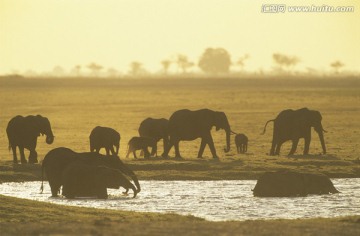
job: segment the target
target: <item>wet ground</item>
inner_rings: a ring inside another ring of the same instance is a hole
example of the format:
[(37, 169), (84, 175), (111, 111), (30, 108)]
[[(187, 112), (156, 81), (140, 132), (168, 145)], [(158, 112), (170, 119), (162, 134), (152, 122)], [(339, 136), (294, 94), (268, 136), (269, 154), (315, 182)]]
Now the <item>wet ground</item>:
[(224, 181), (141, 181), (142, 191), (138, 194), (136, 198), (132, 198), (132, 193), (130, 189), (129, 195), (122, 195), (123, 189), (118, 190), (108, 189), (109, 199), (105, 200), (93, 199), (80, 199), (70, 200), (62, 197), (58, 198), (52, 198), (49, 185), (45, 184), (44, 193), (40, 195), (40, 188), (41, 182), (6, 183), (0, 184), (0, 194), (10, 196), (65, 205), (100, 208), (126, 210), (145, 212), (168, 212), (186, 215), (190, 214), (213, 221), (284, 218), (285, 219), (342, 216), (360, 214), (360, 178), (353, 178), (351, 179), (334, 179), (332, 180), (336, 188), (341, 192), (339, 194), (290, 198), (263, 198), (253, 197), (251, 189), (255, 187), (256, 181), (252, 180)]

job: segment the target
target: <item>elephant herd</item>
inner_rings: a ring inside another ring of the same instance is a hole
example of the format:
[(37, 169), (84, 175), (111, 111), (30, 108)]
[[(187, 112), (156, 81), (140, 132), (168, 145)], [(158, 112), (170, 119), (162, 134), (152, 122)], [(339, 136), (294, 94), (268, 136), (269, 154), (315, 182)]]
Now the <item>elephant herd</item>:
[[(46, 173), (51, 189), (52, 195), (57, 196), (62, 185), (63, 195), (70, 198), (81, 196), (95, 196), (101, 198), (107, 198), (107, 188), (115, 188), (124, 187), (127, 193), (129, 189), (133, 190), (135, 196), (140, 190), (140, 185), (136, 176), (120, 159), (118, 155), (120, 147), (120, 134), (112, 128), (97, 126), (92, 131), (89, 137), (90, 141), (90, 152), (78, 153), (64, 147), (56, 148), (47, 153), (42, 163), (42, 175)], [(168, 120), (148, 118), (141, 122), (138, 132), (139, 136), (131, 138), (128, 143), (127, 158), (131, 152), (136, 159), (136, 150), (142, 150), (145, 158), (157, 155), (157, 141), (163, 140), (164, 151), (161, 156), (168, 157), (169, 152), (174, 146), (176, 158), (181, 158), (179, 147), (180, 141), (190, 141), (201, 138), (201, 142), (197, 157), (202, 158), (205, 147), (209, 146), (213, 158), (218, 158), (211, 133), (211, 128), (215, 127), (216, 131), (223, 129), (226, 134), (226, 145), (223, 152), (230, 152), (230, 134), (236, 134), (235, 141), (238, 154), (247, 152), (248, 138), (243, 134), (237, 134), (231, 130), (226, 114), (222, 112), (205, 109), (192, 111), (184, 108), (173, 113)], [(304, 108), (297, 110), (283, 110), (276, 118), (266, 122), (263, 133), (264, 135), (268, 123), (274, 122), (272, 145), (270, 151), (270, 155), (279, 155), (281, 146), (284, 142), (291, 140), (293, 144), (289, 156), (295, 153), (299, 139), (304, 137), (305, 141), (304, 154), (308, 154), (312, 127), (318, 132), (324, 155), (326, 151), (324, 136), (324, 130), (321, 123), (322, 117), (319, 111)], [(10, 120), (6, 130), (9, 142), (9, 150), (12, 150), (14, 163), (18, 163), (16, 148), (19, 147), (21, 163), (26, 163), (24, 152), (25, 148), (29, 150), (29, 163), (38, 163), (36, 150), (37, 136), (46, 135), (46, 143), (53, 144), (54, 137), (49, 120), (45, 117), (38, 116), (16, 116)], [(100, 148), (105, 148), (106, 155), (99, 154)], [(125, 176), (131, 177), (135, 185), (130, 182)], [(148, 150), (148, 146), (152, 148), (151, 154)]]
[[(164, 151), (161, 156), (168, 157), (168, 154), (173, 146), (175, 149), (175, 158), (181, 158), (179, 147), (180, 141), (191, 141), (201, 137), (201, 143), (197, 157), (201, 158), (205, 148), (208, 144), (213, 158), (218, 158), (211, 133), (211, 130), (214, 125), (217, 131), (223, 129), (226, 134), (226, 145), (223, 152), (229, 152), (230, 148), (230, 134), (236, 134), (235, 139), (236, 149), (238, 153), (243, 153), (247, 151), (248, 139), (246, 135), (234, 133), (231, 129), (227, 117), (224, 112), (215, 111), (207, 109), (203, 109), (194, 111), (183, 109), (173, 113), (169, 119), (158, 119), (148, 118), (142, 121), (138, 130), (140, 136), (131, 138), (128, 144), (127, 158), (131, 152), (136, 159), (136, 150), (142, 150), (145, 157), (157, 155), (157, 143), (161, 140), (163, 140)], [(304, 150), (304, 154), (308, 154), (311, 137), (311, 128), (313, 127), (318, 134), (324, 154), (326, 153), (326, 148), (324, 138), (325, 131), (322, 126), (322, 117), (319, 111), (304, 108), (296, 110), (289, 109), (280, 112), (276, 118), (266, 122), (263, 133), (265, 133), (268, 123), (273, 122), (274, 124), (272, 144), (269, 155), (279, 155), (282, 144), (287, 141), (292, 140), (292, 147), (289, 153), (290, 156), (295, 153), (300, 138), (304, 138), (305, 142)], [(16, 116), (10, 120), (6, 130), (9, 142), (9, 150), (12, 150), (14, 163), (18, 162), (16, 150), (18, 146), (20, 153), (21, 163), (26, 163), (24, 152), (25, 147), (30, 151), (29, 158), (29, 163), (38, 163), (36, 149), (37, 137), (41, 135), (46, 135), (46, 143), (53, 144), (54, 137), (49, 120), (45, 117), (38, 115), (36, 116)], [(118, 155), (120, 146), (120, 134), (112, 128), (97, 126), (91, 132), (89, 137), (90, 141), (90, 152), (99, 152), (101, 148), (105, 148), (107, 155)], [(148, 150), (148, 146), (152, 148), (151, 153)]]

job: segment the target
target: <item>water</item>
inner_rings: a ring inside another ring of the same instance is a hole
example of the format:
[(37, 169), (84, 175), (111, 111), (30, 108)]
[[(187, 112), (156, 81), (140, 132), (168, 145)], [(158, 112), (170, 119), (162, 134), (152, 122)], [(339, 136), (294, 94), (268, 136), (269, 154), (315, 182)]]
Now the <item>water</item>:
[(287, 218), (285, 219), (304, 218), (345, 216), (348, 215), (360, 215), (360, 178), (356, 179), (332, 179), (335, 186), (341, 193), (337, 194), (320, 196), (314, 195), (306, 197), (288, 198), (263, 198), (253, 197), (251, 189), (255, 187), (256, 181), (252, 180), (226, 181), (141, 181), (142, 191), (138, 194), (136, 198), (132, 198), (132, 192), (127, 196), (122, 194), (122, 189), (118, 190), (108, 189), (109, 199), (105, 200), (93, 199), (78, 199), (72, 200), (64, 198), (52, 198), (49, 185), (46, 183), (44, 186), (44, 194), (39, 194), (41, 182), (4, 183), (0, 185), (0, 194), (10, 196), (65, 205), (100, 208), (136, 211), (143, 212), (150, 212), (175, 213), (185, 215), (192, 215), (214, 221)]

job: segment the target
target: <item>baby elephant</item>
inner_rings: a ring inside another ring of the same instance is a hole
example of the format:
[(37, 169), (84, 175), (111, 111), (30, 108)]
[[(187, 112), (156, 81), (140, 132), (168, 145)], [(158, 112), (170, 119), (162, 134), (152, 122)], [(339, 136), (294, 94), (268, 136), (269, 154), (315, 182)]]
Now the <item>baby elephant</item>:
[[(118, 155), (120, 144), (120, 134), (115, 130), (111, 128), (106, 127), (96, 126), (92, 131), (89, 138), (90, 140), (90, 152), (95, 152), (99, 153), (99, 152), (101, 148), (105, 148), (106, 152), (106, 155), (110, 155), (110, 151), (112, 156), (113, 155)], [(114, 150), (114, 146), (116, 147), (116, 151)]]
[(243, 153), (247, 152), (248, 141), (248, 137), (244, 134), (236, 134), (235, 138), (235, 142), (237, 149), (237, 153)]
[(148, 147), (151, 147), (153, 151), (154, 150), (156, 149), (156, 142), (153, 138), (147, 137), (132, 137), (128, 143), (128, 151), (126, 157), (127, 159), (129, 155), (132, 152), (134, 156), (134, 158), (138, 158), (136, 156), (136, 150), (142, 150), (144, 153), (144, 157), (146, 158), (150, 157), (150, 154), (148, 150)]
[(115, 169), (110, 168), (103, 166), (95, 166), (87, 164), (81, 160), (80, 162), (76, 162), (68, 166), (64, 171), (62, 177), (63, 186), (62, 189), (62, 195), (67, 198), (84, 197), (95, 197), (105, 199), (108, 197), (107, 188), (119, 189), (121, 187), (125, 188), (127, 193), (129, 189), (132, 189), (134, 193), (134, 197), (138, 194), (135, 187), (128, 179), (123, 176), (121, 172)]

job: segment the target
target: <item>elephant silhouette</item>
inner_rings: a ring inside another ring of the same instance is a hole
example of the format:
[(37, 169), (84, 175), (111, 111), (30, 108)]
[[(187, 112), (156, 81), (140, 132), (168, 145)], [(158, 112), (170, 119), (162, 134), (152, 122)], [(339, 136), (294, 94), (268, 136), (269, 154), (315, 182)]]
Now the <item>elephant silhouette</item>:
[(230, 135), (232, 132), (227, 117), (224, 112), (213, 111), (208, 109), (204, 109), (193, 111), (186, 109), (182, 109), (184, 110), (179, 110), (173, 113), (169, 120), (168, 131), (170, 139), (169, 144), (162, 157), (167, 157), (170, 150), (174, 145), (175, 149), (175, 158), (182, 158), (180, 154), (179, 147), (179, 142), (184, 140), (185, 141), (191, 141), (201, 137), (201, 143), (200, 148), (198, 154), (198, 158), (201, 158), (206, 145), (208, 144), (213, 157), (218, 159), (215, 148), (212, 136), (210, 131), (214, 125), (217, 131), (220, 129), (224, 129), (226, 133), (226, 148), (224, 149), (225, 153), (230, 151)]
[(279, 155), (282, 144), (290, 139), (292, 142), (292, 147), (288, 155), (293, 155), (295, 152), (300, 138), (304, 138), (305, 140), (304, 150), (303, 154), (306, 155), (308, 154), (311, 140), (311, 128), (313, 127), (318, 134), (322, 147), (324, 155), (326, 153), (326, 149), (323, 132), (327, 132), (323, 128), (321, 121), (322, 121), (322, 117), (319, 111), (314, 110), (310, 110), (307, 108), (301, 108), (303, 109), (294, 110), (290, 109), (281, 111), (276, 118), (272, 120), (267, 121), (264, 128), (263, 135), (266, 131), (266, 127), (269, 122), (274, 122), (272, 145), (270, 151), (270, 155)]
[(42, 135), (46, 135), (46, 144), (52, 144), (54, 140), (54, 136), (48, 118), (38, 115), (34, 116), (32, 115), (24, 117), (19, 115), (9, 120), (6, 130), (9, 143), (9, 150), (12, 149), (13, 157), (13, 162), (18, 163), (16, 151), (16, 147), (20, 148), (19, 149), (21, 159), (21, 163), (27, 163), (24, 152), (25, 147), (30, 151), (29, 158), (29, 163), (36, 163), (38, 162), (36, 149), (38, 136)]
[(237, 151), (238, 154), (242, 153), (246, 153), (247, 152), (248, 142), (248, 137), (244, 134), (236, 134), (235, 139), (235, 141), (234, 139), (236, 145)]
[(157, 142), (159, 142), (162, 138), (163, 142), (163, 146), (165, 151), (166, 149), (169, 144), (168, 131), (167, 132), (168, 124), (168, 120), (164, 118), (157, 119), (151, 118), (147, 118), (141, 122), (140, 126), (138, 130), (140, 137), (148, 137), (154, 139), (156, 143), (155, 148), (153, 148), (151, 154), (149, 155), (154, 156), (157, 152)]
[(153, 151), (154, 150), (156, 145), (156, 141), (152, 138), (148, 137), (133, 137), (129, 140), (128, 145), (128, 150), (126, 156), (127, 159), (132, 152), (135, 159), (136, 157), (137, 159), (136, 152), (138, 150), (142, 150), (144, 153), (144, 157), (147, 158), (151, 156), (151, 155), (148, 150), (148, 147), (151, 147)]
[(134, 172), (123, 163), (118, 156), (112, 155), (108, 156), (93, 152), (78, 153), (68, 148), (62, 147), (53, 149), (46, 154), (42, 163), (42, 177), (41, 192), (43, 189), (44, 172), (46, 174), (51, 190), (53, 198), (57, 196), (63, 183), (62, 175), (65, 169), (70, 165), (77, 162), (81, 161), (91, 166), (105, 166), (119, 171), (123, 174), (131, 178), (136, 186), (136, 191), (139, 192), (141, 191), (140, 185), (137, 177)]
[[(120, 134), (115, 130), (111, 128), (107, 127), (96, 126), (91, 132), (90, 137), (89, 135), (90, 143), (90, 152), (95, 152), (99, 153), (99, 152), (101, 148), (105, 148), (107, 156), (108, 155), (118, 155), (119, 150), (120, 146)], [(114, 147), (115, 145), (116, 149), (115, 151)]]

